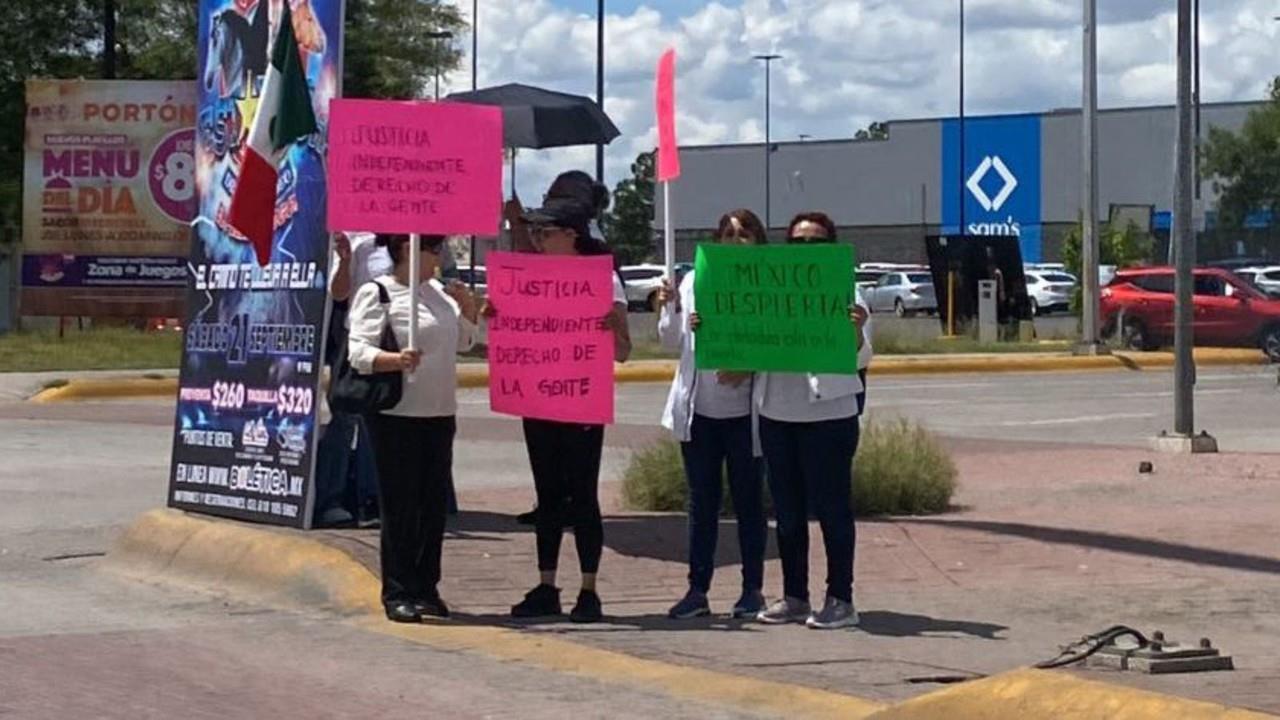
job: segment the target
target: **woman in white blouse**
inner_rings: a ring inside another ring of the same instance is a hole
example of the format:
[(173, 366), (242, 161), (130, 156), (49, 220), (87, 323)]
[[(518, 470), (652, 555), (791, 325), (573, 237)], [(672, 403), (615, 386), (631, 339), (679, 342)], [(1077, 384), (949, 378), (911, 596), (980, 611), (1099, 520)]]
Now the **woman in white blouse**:
[[(661, 422), (679, 440), (689, 491), (688, 514), (688, 539), (689, 587), (684, 597), (669, 610), (670, 619), (688, 619), (711, 614), (707, 596), (714, 571), (723, 481), (727, 467), (728, 484), (737, 521), (738, 540), (742, 562), (742, 594), (729, 613), (732, 618), (755, 617), (764, 607), (762, 588), (767, 526), (762, 495), (763, 480), (759, 460), (754, 456), (751, 400), (753, 377), (751, 373), (695, 369), (694, 334), (699, 319), (695, 307), (693, 271), (687, 272), (674, 293), (666, 282), (658, 294), (662, 307), (658, 324), (658, 334), (665, 348), (680, 351), (680, 359)], [(763, 225), (752, 211), (740, 208), (721, 217), (716, 236), (717, 242), (752, 245), (767, 242)]]
[[(757, 619), (766, 623), (804, 622), (812, 629), (834, 629), (858, 624), (858, 617), (853, 604), (853, 578), (855, 531), (851, 502), (852, 464), (860, 434), (859, 417), (864, 406), (866, 369), (872, 357), (867, 307), (859, 294), (850, 309), (850, 319), (860, 333), (857, 375), (782, 373), (758, 373), (753, 390), (753, 402), (759, 418), (759, 434), (775, 508), (778, 545), (784, 580), (784, 597), (760, 613)], [(809, 604), (809, 536), (808, 519), (811, 511), (819, 518), (827, 559), (826, 598), (821, 610), (814, 612)], [(821, 213), (799, 214), (790, 224), (787, 243), (836, 243), (836, 227), (829, 217)]]
[[(477, 320), (477, 302), (460, 282), (445, 286), (435, 279), (445, 242), (444, 236), (428, 235), (420, 237), (420, 281), (416, 298), (410, 297), (410, 244), (408, 235), (378, 235), (378, 245), (385, 246), (394, 264), (393, 271), (358, 288), (350, 310), (349, 353), (351, 365), (363, 374), (400, 372), (404, 374), (402, 399), (396, 406), (371, 416), (372, 434), (377, 458), (381, 531), (382, 599), (388, 619), (398, 622), (420, 622), (423, 616), (448, 617), (449, 610), (438, 594), (447, 492), (452, 470), (452, 450), (456, 427), (456, 354), (472, 348)], [(380, 347), (383, 331), (389, 325), (401, 350), (392, 353)], [(410, 313), (417, 313), (418, 325), (413, 351), (409, 347)]]

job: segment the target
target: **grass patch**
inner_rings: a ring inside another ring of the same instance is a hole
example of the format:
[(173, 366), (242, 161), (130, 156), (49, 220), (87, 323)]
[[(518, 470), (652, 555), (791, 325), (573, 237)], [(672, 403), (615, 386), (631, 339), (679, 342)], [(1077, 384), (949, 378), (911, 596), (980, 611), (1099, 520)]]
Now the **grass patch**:
[[(936, 436), (920, 425), (906, 420), (864, 422), (859, 448), (854, 464), (853, 504), (858, 516), (935, 514), (947, 511), (957, 485), (957, 470), (951, 458)], [(624, 506), (632, 510), (659, 512), (681, 512), (687, 510), (687, 486), (678, 443), (668, 438), (634, 452), (624, 474), (622, 491)], [(729, 510), (727, 487), (723, 494), (725, 509)]]
[(56, 330), (14, 332), (0, 336), (0, 372), (18, 372), (145, 369), (177, 368), (181, 357), (182, 333), (170, 331), (145, 332), (124, 328), (96, 328), (87, 330), (67, 330), (60, 339)]

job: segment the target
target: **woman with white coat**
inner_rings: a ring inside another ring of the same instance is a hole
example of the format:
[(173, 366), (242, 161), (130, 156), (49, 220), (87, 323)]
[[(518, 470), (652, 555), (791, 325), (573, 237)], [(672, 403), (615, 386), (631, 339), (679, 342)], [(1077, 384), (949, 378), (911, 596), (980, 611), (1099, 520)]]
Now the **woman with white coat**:
[[(835, 629), (858, 624), (853, 598), (855, 530), (852, 503), (852, 462), (857, 450), (860, 430), (859, 419), (864, 406), (866, 369), (872, 357), (867, 307), (859, 294), (850, 309), (850, 319), (860, 334), (857, 374), (758, 373), (753, 388), (753, 406), (759, 418), (759, 434), (775, 509), (777, 537), (784, 579), (784, 597), (757, 615), (761, 622), (772, 624), (804, 622), (812, 629)], [(822, 609), (814, 613), (809, 603), (809, 512), (817, 515), (822, 531), (827, 561), (826, 598)], [(829, 217), (821, 213), (799, 214), (789, 226), (788, 244), (836, 243), (836, 227)]]
[[(726, 466), (730, 493), (737, 518), (738, 541), (742, 560), (742, 594), (729, 613), (732, 618), (753, 617), (765, 607), (762, 592), (767, 525), (763, 506), (761, 466), (753, 452), (752, 373), (695, 369), (693, 332), (698, 325), (694, 294), (694, 272), (687, 272), (674, 294), (666, 283), (658, 295), (662, 307), (657, 330), (664, 347), (680, 351), (680, 359), (661, 422), (680, 442), (688, 486), (689, 586), (687, 594), (668, 611), (671, 619), (688, 619), (711, 614), (707, 596), (714, 571), (723, 481)], [(765, 231), (759, 219), (750, 210), (738, 209), (722, 216), (715, 239), (720, 243), (759, 244), (765, 242)]]

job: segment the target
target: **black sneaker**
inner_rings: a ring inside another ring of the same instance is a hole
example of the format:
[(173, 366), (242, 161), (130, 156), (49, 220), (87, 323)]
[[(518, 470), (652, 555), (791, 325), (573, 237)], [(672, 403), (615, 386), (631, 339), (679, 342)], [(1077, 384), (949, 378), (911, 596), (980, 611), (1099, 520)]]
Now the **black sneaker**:
[(446, 604), (439, 596), (415, 601), (414, 600), (413, 605), (420, 615), (425, 617), (446, 618), (450, 617), (450, 611)]
[(580, 591), (576, 604), (570, 614), (571, 621), (577, 623), (595, 623), (603, 619), (602, 606), (600, 598), (596, 592), (584, 589)]
[(516, 618), (533, 618), (557, 616), (562, 614), (559, 589), (545, 584), (540, 584), (527, 593), (523, 601), (513, 606), (511, 610), (512, 616)]

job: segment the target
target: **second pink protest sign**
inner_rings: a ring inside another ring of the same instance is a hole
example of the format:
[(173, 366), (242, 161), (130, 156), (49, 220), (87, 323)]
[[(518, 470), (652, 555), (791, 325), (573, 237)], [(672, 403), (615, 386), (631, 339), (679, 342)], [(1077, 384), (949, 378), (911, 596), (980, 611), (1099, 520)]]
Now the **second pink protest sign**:
[(330, 231), (497, 235), (501, 212), (502, 120), (500, 108), (466, 104), (338, 99), (330, 103), (329, 144), (328, 226)]
[(614, 416), (613, 334), (603, 323), (613, 304), (612, 265), (611, 256), (568, 257), (492, 252), (486, 257), (489, 299), (496, 311), (488, 326), (491, 408), (496, 412), (529, 418), (593, 424), (612, 424)]

